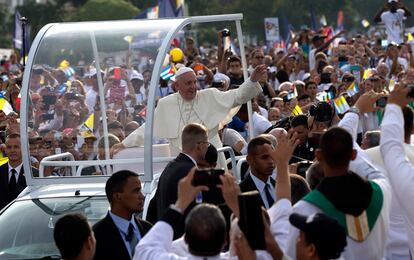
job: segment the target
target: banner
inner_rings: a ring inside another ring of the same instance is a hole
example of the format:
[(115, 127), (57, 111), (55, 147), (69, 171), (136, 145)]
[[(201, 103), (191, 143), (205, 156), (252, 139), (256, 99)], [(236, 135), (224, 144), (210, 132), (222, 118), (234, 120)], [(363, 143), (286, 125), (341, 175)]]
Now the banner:
[(280, 42), (279, 20), (278, 18), (277, 18), (265, 18), (264, 21), (265, 29), (265, 33), (266, 41), (271, 43)]

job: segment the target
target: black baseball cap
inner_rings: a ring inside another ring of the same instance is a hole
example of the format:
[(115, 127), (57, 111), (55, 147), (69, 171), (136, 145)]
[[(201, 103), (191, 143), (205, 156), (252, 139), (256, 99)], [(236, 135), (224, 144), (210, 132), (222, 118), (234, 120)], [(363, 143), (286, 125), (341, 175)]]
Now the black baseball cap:
[(317, 34), (313, 36), (312, 41), (313, 42), (315, 42), (319, 40), (323, 40), (327, 37), (321, 34)]
[(290, 214), (289, 220), (292, 225), (304, 232), (307, 242), (313, 244), (317, 251), (318, 256), (322, 259), (335, 259), (339, 258), (347, 244), (345, 229), (334, 219), (322, 213), (318, 213), (308, 216), (303, 215), (296, 213)]

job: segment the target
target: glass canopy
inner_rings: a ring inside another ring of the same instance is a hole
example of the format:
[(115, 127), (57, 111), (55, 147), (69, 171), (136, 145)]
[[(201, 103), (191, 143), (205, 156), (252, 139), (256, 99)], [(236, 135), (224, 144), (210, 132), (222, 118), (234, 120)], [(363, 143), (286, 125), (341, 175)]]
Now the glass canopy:
[[(172, 41), (185, 26), (192, 23), (235, 21), (243, 65), (247, 69), (240, 24), (242, 14), (225, 15), (156, 20), (136, 20), (50, 24), (43, 27), (36, 37), (31, 48), (25, 70), (21, 98), (21, 130), (22, 150), (25, 172), (30, 172), (31, 165), (39, 168), (39, 176), (28, 176), (28, 185), (33, 185), (64, 182), (65, 178), (56, 177), (73, 177), (70, 182), (96, 182), (97, 178), (87, 178), (101, 176), (103, 182), (113, 169), (109, 165), (142, 164), (138, 171), (143, 174), (142, 181), (151, 181), (153, 172), (159, 171), (172, 156), (169, 152), (164, 152), (163, 140), (154, 141), (152, 132), (153, 116), (161, 72), (168, 64), (167, 54), (170, 50)], [(110, 146), (126, 137), (117, 130), (120, 125), (127, 132), (126, 125), (133, 129), (143, 122), (145, 117), (145, 146), (132, 151), (137, 155), (129, 159), (111, 159)], [(144, 95), (147, 96), (147, 104), (141, 104)], [(146, 85), (147, 92), (143, 92), (141, 86)], [(117, 138), (107, 137), (114, 134)], [(127, 124), (132, 121), (139, 123)]]

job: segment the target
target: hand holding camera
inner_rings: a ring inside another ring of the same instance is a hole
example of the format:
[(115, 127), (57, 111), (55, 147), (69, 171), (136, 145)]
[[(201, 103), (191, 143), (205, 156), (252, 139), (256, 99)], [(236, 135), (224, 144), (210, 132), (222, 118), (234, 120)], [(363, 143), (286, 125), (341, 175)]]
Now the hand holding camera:
[(411, 101), (413, 100), (414, 96), (414, 84), (407, 84), (403, 83), (401, 84), (397, 84), (394, 89), (391, 93), (388, 98), (388, 103), (390, 104), (394, 104), (398, 105), (403, 108), (404, 107)]
[(191, 202), (193, 202), (198, 192), (203, 191), (207, 191), (210, 189), (206, 186), (202, 185), (197, 186), (193, 184), (194, 182), (194, 176), (196, 171), (196, 167), (193, 167), (187, 175), (187, 176), (180, 180), (178, 184), (177, 200), (175, 204), (175, 206), (184, 212), (185, 209), (189, 206)]
[(355, 106), (356, 107), (360, 110), (360, 113), (364, 113), (373, 112), (379, 109), (375, 105), (376, 101), (382, 97), (383, 97), (386, 95), (377, 93), (372, 90), (368, 92), (359, 97), (360, 98), (356, 101)]

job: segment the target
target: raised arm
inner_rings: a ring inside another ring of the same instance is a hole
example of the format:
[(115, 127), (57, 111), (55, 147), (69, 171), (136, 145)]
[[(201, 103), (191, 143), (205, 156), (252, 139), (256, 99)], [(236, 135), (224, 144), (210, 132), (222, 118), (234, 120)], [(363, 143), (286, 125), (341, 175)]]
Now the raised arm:
[(328, 48), (331, 43), (337, 38), (345, 33), (345, 31), (343, 30), (333, 36), (331, 39), (326, 42), (320, 47), (317, 49), (315, 53), (317, 53), (323, 51)]
[(291, 212), (292, 206), (290, 201), (291, 199), (291, 187), (290, 178), (288, 170), (288, 163), (293, 153), (299, 142), (296, 132), (293, 135), (280, 137), (276, 148), (272, 154), (272, 157), (276, 165), (277, 171), (276, 188), (275, 186), (276, 194), (276, 202), (268, 211), (270, 218), (270, 229), (273, 237), (280, 248), (285, 249), (287, 248), (287, 242), (290, 224), (288, 219)]
[(173, 238), (174, 231), (173, 230), (175, 224), (183, 217), (183, 213), (195, 198), (197, 193), (209, 188), (202, 186), (193, 187), (192, 182), (196, 167), (194, 167), (185, 178), (181, 179), (178, 185), (177, 202), (167, 210), (164, 215), (141, 240), (138, 244), (135, 251), (136, 253), (133, 258), (135, 260), (141, 259), (150, 260), (166, 259), (164, 260), (183, 259), (180, 257), (170, 252), (171, 245)]
[(359, 116), (362, 114), (375, 111), (376, 110), (375, 103), (377, 99), (384, 95), (371, 91), (362, 95), (357, 101), (354, 106), (357, 110), (350, 110), (354, 112), (347, 113), (338, 125), (346, 130), (352, 135), (354, 143), (354, 147), (357, 151), (357, 158), (350, 163), (350, 170), (367, 179), (374, 180), (374, 179), (383, 183), (382, 188), (383, 186), (385, 190), (389, 186), (386, 179), (385, 175), (370, 162), (368, 158), (369, 158), (365, 151), (361, 149), (359, 145), (356, 142), (356, 134), (359, 121)]
[(389, 9), (385, 6), (387, 5), (383, 6), (381, 10), (374, 16), (374, 22), (379, 23), (381, 22), (381, 17), (382, 13), (388, 10)]
[(407, 219), (414, 219), (414, 212), (411, 204), (414, 199), (414, 189), (412, 189), (414, 182), (414, 168), (406, 157), (403, 143), (404, 137), (404, 121), (401, 108), (406, 106), (409, 100), (407, 96), (409, 88), (402, 86), (396, 86), (394, 91), (391, 94), (388, 100), (381, 128), (381, 133), (380, 150), (385, 167), (389, 173), (388, 177), (400, 204), (408, 214)]

